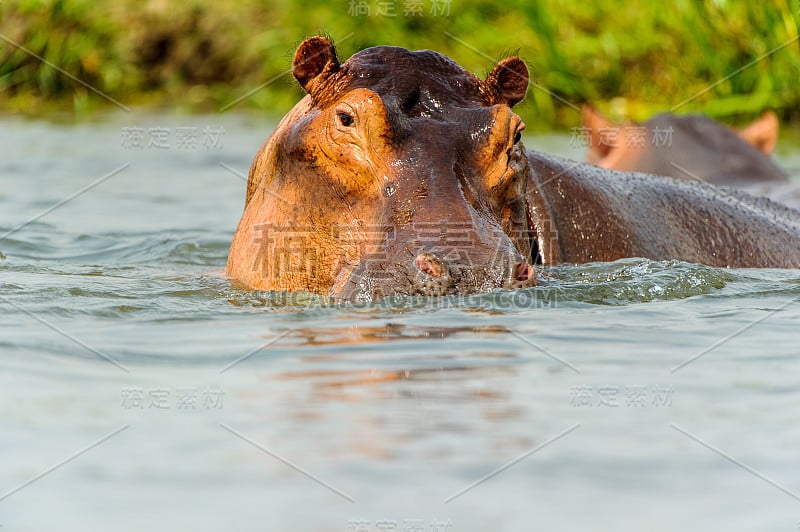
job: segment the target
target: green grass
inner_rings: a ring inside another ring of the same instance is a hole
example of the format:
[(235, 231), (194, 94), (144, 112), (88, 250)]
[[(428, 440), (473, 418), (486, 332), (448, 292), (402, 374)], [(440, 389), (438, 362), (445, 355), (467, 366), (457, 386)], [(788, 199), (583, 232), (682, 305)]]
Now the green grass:
[[(0, 0), (0, 34), (126, 106), (149, 105), (189, 112), (215, 112), (269, 80), (276, 80), (229, 109), (283, 113), (302, 95), (287, 73), (296, 45), (305, 37), (323, 32), (340, 41), (338, 48), (341, 59), (365, 47), (382, 44), (441, 51), (477, 74), (485, 74), (504, 54), (519, 53), (530, 63), (536, 80), (521, 110), (533, 129), (576, 125), (578, 116), (573, 107), (588, 101), (613, 114), (642, 119), (698, 95), (677, 112), (702, 112), (730, 121), (745, 120), (767, 108), (775, 110), (785, 121), (800, 121), (800, 32), (800, 0), (765, 0), (757, 3), (734, 0), (677, 0), (668, 4), (639, 0), (600, 0), (580, 3), (573, 0), (525, 1), (450, 0), (449, 15), (430, 13), (435, 0), (422, 0), (423, 16), (403, 16), (407, 0), (393, 0), (395, 16), (374, 16), (378, 0), (367, 0), (373, 16), (350, 16), (350, 0), (315, 5), (297, 0), (140, 1), (124, 0)], [(6, 40), (0, 41), (0, 109), (33, 114), (67, 111), (79, 116), (112, 107), (113, 103)]]

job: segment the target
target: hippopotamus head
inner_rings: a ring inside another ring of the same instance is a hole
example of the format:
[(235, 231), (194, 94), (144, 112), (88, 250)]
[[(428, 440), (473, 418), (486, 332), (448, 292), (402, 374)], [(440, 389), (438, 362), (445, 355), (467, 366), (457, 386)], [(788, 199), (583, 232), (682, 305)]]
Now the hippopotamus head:
[(680, 116), (669, 113), (662, 113), (641, 124), (631, 123), (616, 125), (591, 107), (585, 106), (582, 113), (582, 126), (588, 131), (591, 142), (588, 155), (589, 162), (614, 170), (631, 171), (704, 181), (718, 185), (744, 185), (769, 181), (784, 181), (788, 177), (769, 157), (775, 146), (778, 135), (778, 119), (774, 113), (768, 111), (758, 119), (742, 129), (734, 129), (701, 115)]
[(524, 124), (511, 108), (525, 96), (529, 79), (526, 64), (515, 56), (500, 61), (484, 80), (477, 78), (440, 53), (383, 46), (366, 49), (340, 64), (333, 44), (324, 37), (313, 37), (301, 43), (294, 58), (293, 75), (307, 94), (282, 121), (258, 153), (249, 174), (245, 211), (231, 246), (227, 274), (256, 289), (311, 292), (354, 300), (369, 300), (396, 294), (413, 295), (463, 294), (535, 284), (525, 198), (528, 163), (520, 139)]

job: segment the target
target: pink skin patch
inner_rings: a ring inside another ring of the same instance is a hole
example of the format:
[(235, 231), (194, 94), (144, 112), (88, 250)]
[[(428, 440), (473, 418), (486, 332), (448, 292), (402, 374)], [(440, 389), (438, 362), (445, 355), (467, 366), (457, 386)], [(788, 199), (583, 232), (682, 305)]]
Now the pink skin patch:
[(522, 263), (517, 266), (515, 274), (515, 279), (518, 281), (527, 281), (532, 278), (534, 273), (532, 267), (527, 263)]
[(417, 268), (424, 273), (436, 278), (440, 277), (442, 274), (442, 267), (440, 262), (434, 257), (427, 253), (422, 253), (414, 260)]

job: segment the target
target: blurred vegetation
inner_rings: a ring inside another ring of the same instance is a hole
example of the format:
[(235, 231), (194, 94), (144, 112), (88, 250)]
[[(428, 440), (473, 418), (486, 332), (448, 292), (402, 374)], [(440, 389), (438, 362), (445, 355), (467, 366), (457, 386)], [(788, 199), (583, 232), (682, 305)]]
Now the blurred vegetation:
[[(315, 5), (297, 0), (138, 0), (0, 0), (0, 109), (34, 115), (64, 111), (80, 116), (115, 105), (64, 72), (127, 106), (147, 105), (192, 112), (253, 109), (282, 115), (302, 95), (288, 72), (296, 45), (305, 37), (323, 32), (335, 39), (341, 60), (364, 47), (382, 44), (441, 51), (480, 76), (490, 70), (495, 60), (515, 52), (530, 62), (536, 80), (519, 110), (531, 128), (575, 126), (580, 118), (574, 107), (590, 101), (616, 118), (640, 119), (672, 107), (701, 92), (677, 112), (702, 112), (730, 121), (745, 120), (769, 107), (786, 121), (800, 121), (800, 0), (676, 0), (667, 4), (642, 0), (598, 0), (589, 3), (570, 0), (339, 0)], [(377, 13), (388, 5), (395, 13)], [(371, 14), (356, 14), (367, 7)]]

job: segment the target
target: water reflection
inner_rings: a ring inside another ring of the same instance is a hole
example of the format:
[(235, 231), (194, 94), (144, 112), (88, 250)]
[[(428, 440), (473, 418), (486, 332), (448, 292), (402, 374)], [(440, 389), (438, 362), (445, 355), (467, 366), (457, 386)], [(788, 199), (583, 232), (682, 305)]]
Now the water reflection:
[(300, 345), (358, 344), (367, 344), (394, 341), (400, 339), (431, 340), (436, 339), (445, 339), (458, 334), (508, 334), (511, 330), (499, 325), (490, 325), (469, 327), (423, 326), (410, 326), (399, 323), (388, 323), (383, 326), (356, 326), (348, 328), (304, 328), (296, 331), (296, 336), (306, 341)]
[(382, 461), (396, 458), (397, 452), (408, 452), (425, 441), (423, 455), (435, 455), (443, 451), (434, 442), (446, 440), (454, 435), (484, 437), (486, 433), (507, 433), (508, 438), (496, 439), (496, 447), (520, 449), (532, 442), (526, 437), (515, 437), (509, 429), (525, 412), (524, 406), (514, 399), (501, 383), (517, 378), (519, 368), (526, 360), (518, 355), (508, 328), (499, 325), (465, 326), (424, 326), (388, 323), (380, 326), (355, 327), (308, 327), (295, 330), (297, 356), (292, 367), (264, 374), (265, 387), (274, 393), (277, 387), (292, 397), (285, 404), (284, 421), (296, 429), (314, 424), (311, 430), (343, 424), (349, 428), (335, 439), (327, 438), (328, 452), (337, 456), (354, 455)]

